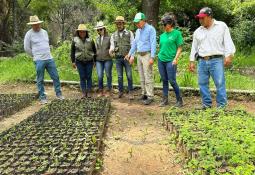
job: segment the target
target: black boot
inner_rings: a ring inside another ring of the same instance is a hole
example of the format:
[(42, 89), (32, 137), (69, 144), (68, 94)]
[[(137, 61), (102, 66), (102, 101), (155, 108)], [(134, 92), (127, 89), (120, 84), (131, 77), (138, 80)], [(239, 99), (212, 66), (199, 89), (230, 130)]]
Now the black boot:
[(159, 106), (162, 107), (163, 107), (169, 104), (168, 101), (168, 96), (163, 96), (162, 100)]
[(92, 98), (93, 97), (92, 90), (90, 88), (87, 92), (87, 98)]
[(179, 97), (176, 102), (175, 107), (179, 107), (177, 108), (183, 107), (183, 101), (182, 97)]

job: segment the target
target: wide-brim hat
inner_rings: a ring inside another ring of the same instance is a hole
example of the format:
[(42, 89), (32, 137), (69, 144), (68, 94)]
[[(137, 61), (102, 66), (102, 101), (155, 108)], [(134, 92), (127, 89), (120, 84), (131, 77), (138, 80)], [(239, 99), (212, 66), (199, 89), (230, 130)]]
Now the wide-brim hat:
[(30, 16), (30, 22), (26, 24), (28, 25), (31, 25), (43, 23), (43, 21), (39, 20), (38, 16), (34, 15), (35, 16)]
[(106, 26), (105, 26), (103, 21), (99, 21), (99, 23), (98, 21), (94, 29), (96, 30), (104, 28), (106, 28)]
[(125, 18), (122, 16), (117, 16), (115, 20), (115, 23), (120, 23), (118, 22), (126, 23)]
[(79, 24), (78, 29), (77, 27), (76, 31), (88, 31), (88, 30), (85, 24)]

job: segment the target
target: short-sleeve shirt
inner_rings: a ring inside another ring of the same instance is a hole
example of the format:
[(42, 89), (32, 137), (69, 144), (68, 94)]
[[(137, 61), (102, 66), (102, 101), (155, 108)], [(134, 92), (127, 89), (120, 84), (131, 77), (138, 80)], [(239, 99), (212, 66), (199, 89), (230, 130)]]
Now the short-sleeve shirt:
[(160, 35), (160, 50), (158, 55), (158, 59), (159, 57), (160, 61), (165, 62), (173, 61), (176, 55), (178, 47), (181, 47), (179, 46), (183, 45), (183, 38), (181, 32), (178, 30), (174, 29), (170, 32), (164, 32), (164, 33)]

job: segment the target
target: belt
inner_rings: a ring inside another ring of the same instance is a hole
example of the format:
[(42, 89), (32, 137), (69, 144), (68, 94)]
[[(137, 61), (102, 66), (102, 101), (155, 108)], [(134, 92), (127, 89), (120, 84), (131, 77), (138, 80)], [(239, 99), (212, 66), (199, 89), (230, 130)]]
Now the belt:
[(201, 57), (203, 56), (198, 56), (198, 59), (209, 60), (215, 58), (219, 58), (224, 56), (222, 55), (210, 55), (212, 56), (207, 56)]
[(138, 55), (143, 56), (144, 56), (150, 53), (151, 52), (147, 51), (145, 52), (137, 52)]

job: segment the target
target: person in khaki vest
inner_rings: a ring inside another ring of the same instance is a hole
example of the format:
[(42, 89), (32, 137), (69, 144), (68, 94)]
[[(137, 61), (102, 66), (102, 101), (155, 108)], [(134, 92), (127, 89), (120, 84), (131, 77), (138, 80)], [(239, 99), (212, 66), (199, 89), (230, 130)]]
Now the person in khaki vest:
[(131, 45), (134, 39), (134, 36), (132, 32), (126, 29), (125, 28), (125, 22), (126, 24), (124, 17), (120, 16), (117, 16), (115, 22), (117, 29), (117, 31), (116, 31), (112, 34), (111, 39), (110, 55), (116, 58), (116, 66), (118, 77), (118, 85), (119, 93), (118, 97), (121, 98), (123, 95), (123, 89), (124, 91), (123, 84), (123, 67), (125, 68), (128, 84), (129, 99), (133, 99), (133, 92), (132, 94), (133, 89), (132, 68), (129, 62), (125, 57), (128, 53), (131, 47)]
[[(110, 45), (110, 37), (107, 32), (106, 27), (102, 21), (99, 21), (96, 26), (95, 29), (97, 30), (98, 36), (96, 40), (96, 49), (97, 53), (96, 62), (96, 68), (98, 76), (98, 82), (99, 94), (98, 96), (100, 97), (105, 95), (107, 97), (111, 95), (112, 85), (112, 70), (113, 62), (111, 57), (109, 53)], [(106, 94), (104, 94), (103, 89), (103, 85), (104, 69), (106, 74), (107, 80), (107, 87)]]
[(80, 85), (82, 92), (82, 98), (86, 98), (86, 97), (90, 98), (92, 95), (92, 71), (96, 56), (96, 49), (94, 41), (89, 37), (89, 33), (87, 29), (85, 24), (80, 24), (77, 30), (71, 46), (71, 58), (72, 64), (75, 69), (78, 69), (80, 80)]

